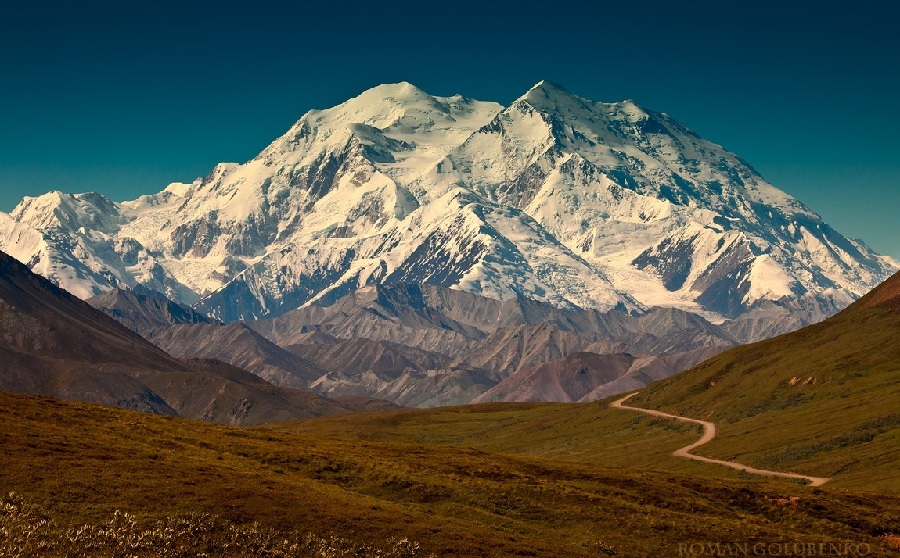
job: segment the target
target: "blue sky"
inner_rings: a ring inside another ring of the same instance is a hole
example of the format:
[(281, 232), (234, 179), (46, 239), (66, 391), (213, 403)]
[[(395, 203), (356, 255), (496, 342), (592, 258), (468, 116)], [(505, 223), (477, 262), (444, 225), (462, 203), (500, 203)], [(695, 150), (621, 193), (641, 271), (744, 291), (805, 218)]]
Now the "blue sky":
[(888, 3), (863, 1), (843, 6), (798, 2), (555, 2), (543, 4), (468, 2), (321, 3), (237, 2), (198, 3), (79, 2), (6, 6), (0, 28), (0, 208), (7, 212), (23, 197), (57, 189), (70, 192), (97, 191), (119, 201), (158, 191), (171, 181), (189, 181), (208, 172), (217, 161), (246, 161), (310, 109), (330, 107), (379, 83), (407, 80), (436, 95), (455, 94), (508, 103), (541, 79), (549, 79), (586, 98), (605, 102), (631, 98), (651, 109), (662, 111), (749, 161), (766, 179), (805, 202), (845, 235), (863, 239), (880, 252), (900, 258), (900, 114), (894, 106), (900, 97), (900, 41)]

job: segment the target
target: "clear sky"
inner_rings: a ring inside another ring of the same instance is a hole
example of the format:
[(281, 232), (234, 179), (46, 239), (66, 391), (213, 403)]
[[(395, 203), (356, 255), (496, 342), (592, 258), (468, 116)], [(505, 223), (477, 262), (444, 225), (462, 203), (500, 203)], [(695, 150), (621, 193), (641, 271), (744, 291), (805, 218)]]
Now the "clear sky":
[(834, 7), (825, 2), (571, 2), (563, 0), (542, 3), (416, 2), (122, 2), (16, 2), (0, 15), (0, 210), (10, 211), (21, 198), (55, 189), (71, 192), (97, 191), (119, 201), (158, 191), (171, 181), (191, 181), (222, 161), (243, 162), (256, 154), (310, 108), (328, 108), (379, 83), (409, 81), (435, 95), (456, 94), (507, 104), (543, 78), (556, 82), (580, 96), (599, 101), (632, 99), (649, 108), (667, 113), (705, 137), (740, 155), (777, 186), (800, 199), (846, 235), (862, 239), (879, 251), (900, 259), (900, 111), (900, 37), (891, 3), (859, 1)]

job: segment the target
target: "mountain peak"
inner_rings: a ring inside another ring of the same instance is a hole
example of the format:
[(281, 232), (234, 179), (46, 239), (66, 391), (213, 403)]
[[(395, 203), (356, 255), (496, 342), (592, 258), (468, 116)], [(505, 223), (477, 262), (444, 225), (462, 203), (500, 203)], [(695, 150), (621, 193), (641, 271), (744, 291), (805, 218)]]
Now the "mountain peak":
[(16, 205), (11, 214), (16, 215), (20, 214), (31, 207), (56, 207), (66, 199), (71, 197), (71, 195), (58, 190), (52, 190), (37, 196), (24, 196), (22, 200)]
[(624, 99), (624, 100), (610, 104), (613, 106), (632, 116), (646, 116), (648, 111), (642, 106), (632, 99)]
[[(336, 106), (328, 109), (311, 111), (297, 122), (287, 137), (305, 136), (317, 129), (341, 130), (352, 124), (362, 124), (383, 130), (399, 125), (402, 129), (410, 127), (418, 129), (428, 128), (436, 123), (448, 128), (458, 122), (461, 114), (474, 111), (485, 111), (491, 103), (480, 103), (467, 100), (460, 96), (448, 98), (436, 97), (408, 82), (402, 82), (375, 86)], [(450, 106), (461, 102), (463, 106)], [(495, 112), (500, 110), (499, 104)]]
[(514, 106), (522, 103), (542, 113), (560, 116), (566, 115), (565, 119), (591, 119), (599, 107), (603, 113), (608, 110), (600, 107), (613, 106), (593, 102), (578, 96), (561, 86), (551, 81), (541, 80), (513, 103)]
[(383, 98), (396, 98), (400, 99), (420, 97), (424, 95), (430, 97), (431, 95), (414, 85), (406, 81), (394, 83), (380, 84), (363, 92), (360, 97), (367, 96), (365, 97), (377, 96)]
[(552, 81), (542, 80), (536, 84), (516, 101), (524, 101), (536, 108), (546, 110), (567, 112), (577, 107), (593, 112), (598, 110), (606, 114), (623, 114), (630, 119), (637, 119), (646, 118), (649, 111), (632, 99), (626, 99), (616, 102), (609, 103), (589, 101), (574, 94), (562, 86)]
[(568, 95), (572, 94), (560, 84), (549, 80), (541, 80), (530, 88), (528, 92), (538, 91), (562, 93)]
[(82, 226), (101, 229), (110, 225), (116, 218), (118, 211), (116, 204), (104, 196), (95, 192), (79, 194), (70, 194), (59, 191), (52, 191), (37, 197), (26, 197), (15, 207), (10, 216), (17, 221), (39, 230), (46, 230), (60, 224), (75, 229)]
[(543, 101), (547, 99), (566, 98), (572, 98), (577, 99), (579, 98), (558, 84), (547, 80), (541, 80), (527, 91), (520, 99), (531, 101)]

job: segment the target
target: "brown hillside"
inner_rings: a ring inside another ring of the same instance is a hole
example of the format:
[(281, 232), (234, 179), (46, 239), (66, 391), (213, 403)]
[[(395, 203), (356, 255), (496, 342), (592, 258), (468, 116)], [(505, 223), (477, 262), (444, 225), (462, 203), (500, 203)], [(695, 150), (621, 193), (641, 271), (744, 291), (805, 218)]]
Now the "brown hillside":
[(900, 310), (900, 272), (898, 272), (874, 289), (851, 306), (851, 308), (870, 308), (878, 306), (883, 306), (891, 308), (895, 310)]
[(85, 401), (149, 412), (237, 424), (258, 424), (264, 422), (294, 420), (347, 412), (372, 405), (359, 401), (338, 402), (307, 391), (276, 387), (243, 370), (214, 361), (184, 361), (170, 356), (115, 320), (35, 274), (15, 259), (0, 252), (0, 389), (23, 393), (49, 395), (72, 401)]

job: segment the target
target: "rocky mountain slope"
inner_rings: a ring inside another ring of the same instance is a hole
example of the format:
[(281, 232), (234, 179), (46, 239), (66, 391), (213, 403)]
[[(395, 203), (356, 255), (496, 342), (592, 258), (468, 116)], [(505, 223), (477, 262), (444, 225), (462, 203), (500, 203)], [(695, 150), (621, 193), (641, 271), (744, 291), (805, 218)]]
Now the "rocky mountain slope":
[(571, 402), (578, 401), (593, 391), (598, 386), (612, 382), (625, 374), (637, 359), (632, 354), (624, 353), (602, 355), (588, 352), (574, 352), (563, 358), (535, 366), (520, 369), (502, 382), (475, 399), (474, 403), (501, 401), (540, 401)]
[(250, 373), (215, 360), (197, 359), (179, 360), (170, 356), (111, 318), (38, 276), (16, 260), (0, 252), (0, 355), (4, 364), (0, 368), (0, 390), (50, 395), (64, 399), (99, 403), (161, 414), (237, 424), (253, 424), (335, 414), (370, 407), (371, 402), (363, 400), (333, 401), (308, 391), (277, 387)]
[(304, 389), (326, 372), (302, 357), (285, 350), (266, 339), (241, 322), (227, 325), (205, 324), (180, 324), (154, 330), (148, 334), (147, 339), (173, 356), (184, 358), (214, 358), (251, 372), (275, 385)]
[(476, 403), (505, 401), (510, 402), (521, 401), (590, 402), (612, 395), (643, 388), (655, 381), (669, 377), (695, 366), (722, 351), (722, 347), (710, 347), (662, 356), (637, 357), (629, 353), (600, 354), (591, 352), (581, 352), (571, 353), (562, 358), (533, 366), (521, 368), (472, 401)]
[(116, 289), (89, 299), (88, 303), (117, 320), (172, 356), (183, 358), (215, 359), (248, 371), (271, 383), (284, 387), (305, 388), (313, 381), (325, 373), (301, 357), (286, 351), (243, 324), (237, 323), (225, 325), (174, 302), (159, 293), (138, 287), (137, 289)]
[[(429, 406), (467, 403), (514, 376), (520, 370), (565, 358), (574, 353), (587, 351), (602, 355), (630, 351), (640, 363), (670, 363), (674, 366), (657, 366), (656, 380), (698, 363), (684, 355), (712, 355), (738, 343), (723, 327), (712, 324), (698, 316), (670, 308), (656, 308), (637, 316), (615, 311), (560, 309), (550, 304), (520, 299), (498, 300), (432, 285), (405, 284), (394, 286), (374, 286), (355, 291), (328, 306), (314, 305), (294, 310), (277, 318), (229, 324), (197, 323), (197, 316), (158, 310), (169, 307), (159, 294), (107, 293), (89, 301), (132, 329), (152, 321), (154, 325), (140, 329), (145, 338), (174, 356), (185, 358), (214, 358), (251, 372), (276, 385), (311, 389), (331, 397), (364, 396), (383, 398), (405, 406)], [(624, 380), (630, 387), (650, 376), (630, 372)], [(553, 394), (533, 391), (528, 399), (550, 398)], [(619, 375), (600, 374), (591, 381), (618, 379)], [(602, 388), (601, 383), (593, 383), (588, 391)]]
[(90, 305), (104, 312), (137, 333), (146, 338), (152, 331), (175, 324), (213, 324), (220, 323), (194, 311), (190, 308), (172, 301), (160, 293), (139, 286), (133, 289), (117, 288), (87, 300)]
[(668, 116), (630, 102), (599, 103), (583, 99), (543, 81), (507, 107), (460, 97), (434, 97), (407, 83), (378, 86), (332, 109), (311, 111), (253, 159), (243, 164), (222, 163), (202, 179), (118, 204), (96, 193), (72, 195), (55, 192), (25, 200), (9, 215), (0, 215), (0, 247), (82, 299), (120, 286), (144, 285), (224, 322), (278, 316), (312, 301), (331, 302), (363, 286), (374, 284), (429, 283), (505, 300), (519, 298), (547, 302), (560, 308), (619, 309), (640, 312), (656, 305), (684, 309), (717, 321), (724, 317), (755, 316), (739, 328), (743, 335), (771, 333), (770, 321), (800, 325), (824, 318), (858, 298), (897, 269), (896, 263), (839, 234), (799, 201), (778, 190), (735, 155), (698, 136)]

